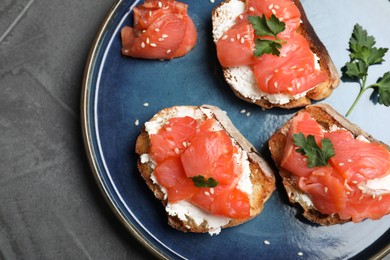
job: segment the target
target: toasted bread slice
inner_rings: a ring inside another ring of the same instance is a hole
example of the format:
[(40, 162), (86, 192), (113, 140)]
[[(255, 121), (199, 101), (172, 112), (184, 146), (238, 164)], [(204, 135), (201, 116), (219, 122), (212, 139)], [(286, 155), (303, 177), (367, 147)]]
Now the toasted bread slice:
[[(342, 223), (350, 221), (351, 220), (341, 220), (337, 213), (331, 215), (323, 214), (316, 209), (308, 196), (299, 188), (298, 183), (299, 178), (281, 167), (281, 162), (288, 133), (292, 120), (292, 118), (287, 122), (269, 138), (268, 144), (271, 155), (276, 165), (279, 169), (279, 173), (282, 178), (285, 189), (289, 199), (292, 204), (299, 204), (303, 210), (303, 216), (313, 222), (322, 225), (330, 225)], [(304, 110), (308, 111), (311, 115), (323, 128), (326, 132), (332, 129), (344, 128), (351, 132), (355, 138), (359, 136), (364, 138), (371, 142), (381, 143), (383, 145), (390, 151), (390, 147), (387, 145), (377, 140), (354, 124), (349, 121), (330, 106), (322, 103), (323, 104), (309, 105), (304, 108)]]
[[(169, 225), (183, 232), (201, 232), (218, 233), (221, 228), (231, 227), (248, 221), (256, 216), (262, 211), (264, 204), (271, 195), (275, 188), (275, 179), (272, 171), (268, 164), (260, 155), (256, 150), (238, 131), (224, 112), (216, 107), (208, 105), (198, 106), (177, 106), (164, 109), (159, 112), (145, 124), (139, 137), (137, 138), (135, 151), (140, 156), (137, 166), (148, 187), (152, 190), (156, 198), (160, 200), (165, 207), (168, 218)], [(173, 117), (182, 117), (185, 116), (191, 116), (197, 119), (202, 120), (209, 118), (214, 118), (232, 139), (234, 144), (247, 154), (247, 159), (249, 163), (250, 173), (249, 178), (252, 185), (252, 192), (250, 195), (250, 217), (247, 219), (230, 219), (225, 217), (213, 216), (194, 206), (197, 216), (191, 215), (190, 211), (184, 210), (185, 213), (171, 212), (177, 209), (183, 210), (182, 207), (186, 207), (189, 203), (185, 201), (177, 205), (172, 205), (168, 203), (168, 199), (163, 187), (159, 185), (153, 175), (153, 170), (156, 165), (149, 157), (150, 141), (149, 135), (162, 125), (168, 120)], [(198, 216), (205, 216), (204, 218)]]
[[(256, 104), (266, 109), (274, 107), (288, 108), (302, 107), (311, 104), (312, 100), (321, 100), (331, 95), (333, 89), (337, 87), (340, 81), (338, 72), (327, 50), (318, 37), (310, 23), (299, 0), (293, 0), (300, 11), (302, 23), (298, 29), (298, 33), (304, 36), (308, 41), (311, 49), (315, 55), (319, 58), (318, 62), (319, 68), (327, 74), (327, 80), (319, 84), (306, 92), (294, 96), (282, 94), (268, 94), (263, 92), (258, 88), (252, 71), (249, 66), (229, 67), (223, 68), (223, 75), (236, 96), (248, 102)], [(227, 0), (217, 6), (212, 13), (213, 38), (215, 43), (227, 30), (233, 26), (238, 16), (245, 11), (245, 0)]]

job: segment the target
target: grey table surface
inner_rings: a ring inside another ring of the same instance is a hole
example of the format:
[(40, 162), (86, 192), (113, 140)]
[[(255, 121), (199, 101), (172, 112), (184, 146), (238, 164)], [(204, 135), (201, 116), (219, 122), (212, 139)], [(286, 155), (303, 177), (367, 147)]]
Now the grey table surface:
[(81, 133), (80, 114), (80, 103), (83, 72), (89, 51), (96, 33), (115, 0), (0, 0), (0, 180), (0, 259), (150, 259), (151, 255), (136, 239), (123, 228), (104, 200), (92, 175), (85, 152)]

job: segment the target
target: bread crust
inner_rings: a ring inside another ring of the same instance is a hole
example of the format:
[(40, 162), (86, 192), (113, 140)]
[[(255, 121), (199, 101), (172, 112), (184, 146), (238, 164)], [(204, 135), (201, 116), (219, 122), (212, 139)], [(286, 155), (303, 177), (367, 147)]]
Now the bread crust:
[[(336, 214), (329, 215), (320, 213), (313, 205), (308, 205), (304, 199), (305, 194), (299, 189), (298, 182), (299, 178), (290, 172), (282, 168), (280, 164), (283, 157), (284, 148), (286, 143), (288, 132), (292, 122), (293, 117), (288, 121), (269, 138), (268, 145), (271, 155), (271, 156), (279, 170), (279, 173), (282, 178), (283, 184), (287, 193), (290, 203), (300, 205), (303, 210), (303, 216), (312, 222), (322, 225), (332, 225), (352, 221), (350, 220), (343, 220)], [(330, 106), (328, 104), (321, 103), (313, 105), (309, 105), (300, 111), (305, 110), (310, 113), (313, 118), (326, 130), (330, 130), (332, 126), (336, 126), (340, 128), (344, 128), (351, 132), (355, 138), (360, 135), (364, 137), (371, 142), (380, 143), (390, 150), (389, 146), (377, 140), (357, 126), (349, 121)]]
[[(245, 139), (232, 123), (225, 113), (217, 107), (208, 105), (203, 105), (199, 107), (193, 106), (186, 106), (186, 108), (196, 109), (203, 108), (210, 109), (212, 116), (216, 119), (238, 146), (247, 151), (248, 159), (251, 172), (250, 179), (252, 183), (252, 187), (253, 191), (250, 197), (250, 217), (246, 219), (231, 219), (227, 225), (222, 227), (225, 228), (235, 226), (251, 220), (261, 212), (265, 203), (270, 197), (275, 189), (275, 179), (274, 174), (271, 168), (252, 145), (249, 141)], [(142, 177), (149, 188), (153, 193), (155, 197), (161, 201), (164, 207), (167, 206), (168, 200), (160, 186), (152, 181), (153, 166), (149, 163), (145, 163), (139, 158), (137, 163), (137, 167)], [(176, 216), (167, 215), (168, 219), (168, 224), (174, 228), (184, 232), (197, 232), (202, 233), (211, 231), (209, 230), (206, 219), (202, 224), (197, 225), (191, 216), (187, 216), (187, 221), (183, 221)], [(149, 153), (150, 143), (149, 135), (143, 126), (141, 133), (138, 137), (136, 142), (135, 151), (139, 156)], [(174, 114), (172, 111), (182, 108), (177, 106), (163, 109), (159, 112), (151, 119), (161, 117), (166, 117)]]
[[(281, 104), (270, 102), (269, 97), (267, 96), (260, 96), (253, 98), (249, 97), (233, 86), (232, 82), (236, 82), (240, 84), (239, 80), (232, 73), (231, 68), (222, 68), (224, 77), (236, 96), (248, 102), (253, 103), (266, 109), (274, 107), (278, 107), (287, 109), (306, 106), (312, 103), (312, 100), (319, 100), (324, 99), (331, 95), (334, 89), (339, 85), (340, 81), (339, 74), (326, 48), (317, 35), (314, 30), (308, 19), (301, 3), (299, 0), (293, 0), (293, 1), (300, 11), (302, 23), (298, 30), (298, 33), (304, 36), (308, 41), (311, 49), (319, 58), (320, 69), (326, 73), (327, 77), (326, 81), (319, 84), (307, 92), (305, 96), (299, 97), (295, 99), (290, 99), (288, 103)], [(221, 3), (213, 10), (212, 14), (213, 28), (219, 25), (215, 22), (217, 18), (225, 14), (219, 8), (226, 4), (235, 0), (227, 0)], [(245, 2), (244, 0), (236, 0), (238, 1)]]

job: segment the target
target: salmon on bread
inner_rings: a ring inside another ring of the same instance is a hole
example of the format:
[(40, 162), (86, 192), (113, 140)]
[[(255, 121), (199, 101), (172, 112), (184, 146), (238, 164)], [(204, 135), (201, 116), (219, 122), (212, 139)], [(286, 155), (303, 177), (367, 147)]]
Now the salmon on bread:
[[(309, 104), (314, 100), (327, 98), (338, 85), (340, 80), (338, 72), (327, 50), (318, 37), (306, 16), (302, 5), (299, 0), (226, 0), (217, 6), (212, 13), (213, 39), (216, 45), (217, 57), (222, 67), (225, 80), (238, 97), (248, 102), (256, 104), (264, 108), (280, 107), (287, 108), (302, 107)], [(260, 36), (256, 34), (255, 26), (250, 21), (250, 17), (264, 17), (268, 19), (274, 17), (284, 24), (285, 29), (277, 35), (277, 41), (280, 45), (279, 54), (265, 53), (259, 56), (255, 55), (256, 45), (259, 40), (272, 40), (272, 36)]]
[[(367, 218), (377, 220), (390, 213), (390, 147), (374, 138), (346, 119), (327, 104), (310, 105), (296, 113), (290, 120), (270, 137), (268, 144), (273, 160), (279, 169), (279, 173), (283, 180), (283, 184), (291, 203), (300, 205), (303, 210), (303, 216), (313, 222), (323, 225), (332, 225), (351, 221), (359, 222)], [(310, 165), (310, 154), (302, 153), (300, 144), (296, 138), (298, 134), (302, 134), (308, 139), (311, 135), (323, 152), (321, 156), (325, 154), (330, 155), (325, 164)]]
[(208, 105), (200, 106), (176, 106), (161, 110), (146, 123), (136, 142), (136, 153), (140, 156), (137, 165), (142, 177), (155, 196), (165, 207), (169, 225), (183, 232), (208, 232), (212, 234), (219, 233), (221, 229), (241, 224), (250, 220), (259, 214), (275, 188), (275, 179), (272, 171), (268, 164), (255, 149), (238, 131), (224, 112), (216, 107)]

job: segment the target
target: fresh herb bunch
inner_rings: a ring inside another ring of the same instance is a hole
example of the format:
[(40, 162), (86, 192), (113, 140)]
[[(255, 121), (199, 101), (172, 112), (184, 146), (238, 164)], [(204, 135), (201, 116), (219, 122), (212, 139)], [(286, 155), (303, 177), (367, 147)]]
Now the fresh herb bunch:
[(201, 175), (197, 175), (199, 176), (192, 177), (192, 181), (193, 181), (195, 186), (197, 187), (201, 187), (208, 188), (215, 187), (219, 184), (218, 183), (215, 179), (210, 177), (211, 178), (205, 179), (205, 177)]
[(293, 135), (294, 145), (301, 147), (296, 149), (296, 152), (300, 153), (307, 156), (308, 160), (307, 167), (312, 168), (319, 166), (329, 166), (328, 162), (331, 157), (335, 155), (335, 154), (332, 142), (327, 138), (321, 139), (321, 149), (317, 144), (313, 135), (308, 135), (306, 139), (304, 134), (300, 132), (300, 133)]
[(285, 23), (279, 20), (273, 13), (268, 20), (263, 13), (262, 17), (256, 16), (248, 16), (248, 20), (252, 25), (256, 35), (259, 36), (270, 36), (276, 39), (256, 39), (255, 44), (254, 56), (258, 57), (266, 53), (271, 54), (278, 56), (280, 55), (280, 51), (278, 50), (282, 48), (282, 43), (286, 43), (277, 37), (277, 34), (285, 30)]
[(346, 63), (342, 70), (344, 76), (358, 81), (360, 85), (360, 91), (357, 97), (351, 107), (346, 114), (347, 117), (352, 111), (366, 90), (372, 88), (379, 93), (378, 102), (386, 106), (390, 106), (390, 71), (385, 73), (382, 77), (378, 79), (376, 83), (366, 86), (367, 82), (368, 70), (371, 65), (379, 64), (384, 61), (383, 57), (388, 50), (388, 48), (378, 48), (374, 47), (376, 42), (374, 37), (368, 35), (367, 31), (362, 28), (359, 24), (355, 24), (351, 37), (349, 41), (350, 61)]

